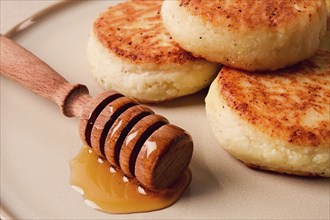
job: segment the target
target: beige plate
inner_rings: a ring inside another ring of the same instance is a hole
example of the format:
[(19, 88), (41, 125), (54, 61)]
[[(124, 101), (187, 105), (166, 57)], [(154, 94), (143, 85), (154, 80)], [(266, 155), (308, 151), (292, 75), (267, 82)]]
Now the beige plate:
[[(78, 135), (78, 120), (65, 118), (60, 113), (54, 104), (33, 94), (1, 76), (1, 193), (2, 219), (7, 216), (22, 219), (173, 219), (228, 219), (232, 218), (247, 219), (255, 218), (316, 219), (329, 219), (330, 196), (329, 179), (314, 179), (283, 175), (258, 171), (247, 168), (224, 151), (216, 142), (207, 123), (204, 110), (204, 99), (206, 91), (191, 96), (152, 106), (156, 112), (165, 116), (173, 123), (186, 129), (192, 134), (195, 144), (193, 160), (190, 166), (193, 174), (193, 179), (189, 189), (177, 203), (167, 209), (143, 214), (113, 215), (95, 211), (84, 204), (82, 197), (71, 188), (69, 182), (70, 173), (69, 162), (78, 152), (82, 144)], [(101, 91), (90, 74), (85, 56), (85, 50), (88, 34), (92, 23), (99, 13), (116, 1), (74, 1), (75, 3), (65, 4), (37, 15), (35, 23), (27, 28), (11, 32), (12, 38), (42, 58), (71, 82), (80, 82), (87, 85), (94, 96)]]

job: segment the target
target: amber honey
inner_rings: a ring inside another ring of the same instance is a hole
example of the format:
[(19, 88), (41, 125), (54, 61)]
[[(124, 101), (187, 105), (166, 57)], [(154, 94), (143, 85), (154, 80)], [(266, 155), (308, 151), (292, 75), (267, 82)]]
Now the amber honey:
[(95, 209), (110, 213), (127, 213), (146, 212), (165, 208), (176, 202), (181, 196), (189, 185), (191, 178), (191, 173), (188, 169), (176, 184), (167, 189), (157, 192), (150, 191), (141, 186), (135, 178), (127, 178), (121, 170), (114, 169), (104, 158), (100, 158), (90, 147), (83, 147), (79, 153), (71, 162), (71, 183), (72, 187), (83, 195), (85, 203)]

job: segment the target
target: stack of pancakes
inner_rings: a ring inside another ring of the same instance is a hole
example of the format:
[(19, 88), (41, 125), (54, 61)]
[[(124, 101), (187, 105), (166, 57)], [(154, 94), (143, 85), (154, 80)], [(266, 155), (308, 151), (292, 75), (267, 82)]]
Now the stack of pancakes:
[[(327, 17), (326, 2), (322, 0), (276, 0), (244, 1), (240, 0), (222, 1), (196, 0), (178, 0), (160, 1), (134, 0), (111, 7), (97, 18), (92, 29), (88, 45), (88, 57), (92, 71), (97, 81), (105, 89), (112, 89), (143, 102), (158, 102), (194, 93), (206, 87), (213, 81), (206, 99), (206, 113), (215, 136), (222, 147), (249, 166), (285, 173), (303, 175), (330, 176), (330, 53), (318, 50), (321, 39), (325, 34)], [(224, 65), (217, 76), (219, 64)]]

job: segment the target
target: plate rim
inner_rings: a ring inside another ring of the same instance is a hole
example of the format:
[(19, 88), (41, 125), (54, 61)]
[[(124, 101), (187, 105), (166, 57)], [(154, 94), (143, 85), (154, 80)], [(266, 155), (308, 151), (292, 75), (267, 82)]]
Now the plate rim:
[[(44, 8), (31, 15), (19, 22), (8, 30), (3, 35), (9, 38), (13, 38), (14, 37), (20, 33), (31, 27), (37, 23), (45, 17), (51, 15), (49, 14), (55, 13), (63, 8), (68, 6), (69, 5), (78, 3), (80, 1), (70, 0), (62, 0), (58, 2), (55, 2), (51, 5)], [(16, 219), (15, 215), (2, 203), (2, 199), (1, 198), (0, 209), (0, 219), (5, 220), (9, 220)]]
[(8, 30), (3, 35), (9, 38), (15, 37), (17, 35), (27, 29), (31, 27), (37, 23), (39, 23), (38, 21), (51, 14), (56, 12), (69, 5), (73, 5), (74, 4), (79, 3), (79, 1), (71, 0), (61, 0), (57, 2), (55, 2), (51, 5), (44, 8), (38, 11), (19, 22)]
[[(12, 27), (7, 31), (4, 34), (5, 37), (11, 38), (15, 37), (26, 30), (39, 23), (38, 21), (43, 19), (51, 14), (55, 13), (68, 6), (73, 5), (74, 5), (80, 2), (81, 1), (69, 0), (62, 0), (58, 2), (53, 2), (55, 3), (45, 8), (40, 10), (24, 19), (23, 20)], [(0, 205), (0, 218), (4, 220), (7, 220), (16, 219), (15, 215), (1, 202)], [(326, 33), (326, 35), (330, 33), (329, 29)]]

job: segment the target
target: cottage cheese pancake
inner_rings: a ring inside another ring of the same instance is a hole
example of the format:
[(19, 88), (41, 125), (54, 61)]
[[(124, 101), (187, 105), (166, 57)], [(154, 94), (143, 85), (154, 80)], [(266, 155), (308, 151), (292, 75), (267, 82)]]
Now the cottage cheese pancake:
[(133, 1), (120, 4), (110, 8), (99, 16), (95, 22), (90, 35), (87, 51), (89, 63), (92, 71), (98, 83), (106, 90), (112, 89), (143, 102), (158, 102), (189, 94), (196, 92), (209, 85), (214, 78), (217, 71), (218, 65), (200, 58), (196, 58), (179, 47), (166, 30), (161, 20), (160, 11), (162, 1)]
[(227, 66), (253, 71), (256, 70), (273, 70), (294, 64), (310, 57), (315, 53), (326, 30), (326, 6), (324, 0), (260, 0), (256, 1), (236, 0), (219, 1), (199, 0), (168, 0), (163, 3), (162, 10), (162, 15), (164, 23), (174, 40), (178, 42), (180, 46), (193, 54), (214, 62), (218, 62)]
[(330, 0), (326, 0), (327, 14), (327, 27), (329, 31), (330, 29)]
[(315, 56), (292, 67), (272, 72), (250, 73), (225, 67), (220, 72), (218, 76), (214, 81), (206, 98), (206, 110), (209, 121), (215, 135), (220, 144), (235, 157), (247, 164), (263, 169), (292, 174), (303, 175), (330, 176), (330, 52), (318, 51)]

